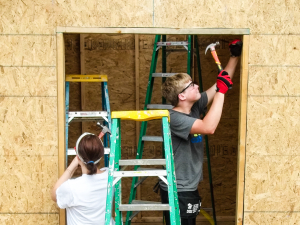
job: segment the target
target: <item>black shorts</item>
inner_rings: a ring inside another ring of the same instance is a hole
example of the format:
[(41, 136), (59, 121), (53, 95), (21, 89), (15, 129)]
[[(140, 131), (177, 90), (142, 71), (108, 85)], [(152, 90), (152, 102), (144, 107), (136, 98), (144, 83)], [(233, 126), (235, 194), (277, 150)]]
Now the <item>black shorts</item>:
[[(195, 219), (198, 214), (199, 214), (201, 205), (201, 198), (199, 195), (198, 190), (194, 190), (196, 191), (184, 192), (178, 192), (179, 205), (180, 211), (180, 217), (183, 219)], [(160, 189), (162, 203), (169, 203), (168, 198), (168, 192), (163, 190), (164, 189)], [(167, 217), (166, 213), (165, 216)], [(166, 211), (166, 212), (170, 213), (167, 211)]]

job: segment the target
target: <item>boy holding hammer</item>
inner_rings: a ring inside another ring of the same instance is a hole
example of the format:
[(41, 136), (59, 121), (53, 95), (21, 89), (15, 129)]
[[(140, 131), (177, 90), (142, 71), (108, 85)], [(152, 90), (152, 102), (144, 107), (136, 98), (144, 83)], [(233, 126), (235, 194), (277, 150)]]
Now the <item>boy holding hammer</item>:
[[(224, 70), (220, 71), (217, 77), (217, 82), (203, 93), (199, 93), (199, 86), (193, 82), (188, 74), (180, 73), (167, 78), (162, 87), (163, 96), (175, 107), (170, 110), (170, 124), (176, 176), (181, 222), (182, 225), (196, 225), (196, 217), (200, 211), (201, 201), (198, 191), (198, 184), (203, 178), (202, 170), (203, 164), (203, 140), (202, 135), (214, 133), (221, 118), (225, 95), (228, 90), (232, 85), (232, 78), (236, 68), (242, 48), (242, 42), (237, 39), (229, 44), (231, 56)], [(164, 182), (160, 181), (160, 189), (162, 203), (168, 203), (168, 187)], [(206, 106), (212, 102), (210, 109), (204, 118), (200, 120), (200, 115), (205, 113)], [(168, 210), (163, 212), (166, 220), (166, 224), (170, 225), (170, 218)]]

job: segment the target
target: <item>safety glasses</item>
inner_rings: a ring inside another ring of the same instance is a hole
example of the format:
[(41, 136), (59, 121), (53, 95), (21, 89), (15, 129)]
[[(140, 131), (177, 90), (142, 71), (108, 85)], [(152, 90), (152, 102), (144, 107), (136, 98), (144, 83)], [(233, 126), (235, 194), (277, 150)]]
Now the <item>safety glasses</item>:
[(179, 94), (183, 93), (183, 92), (191, 86), (194, 87), (195, 83), (193, 82), (192, 82), (186, 86)]

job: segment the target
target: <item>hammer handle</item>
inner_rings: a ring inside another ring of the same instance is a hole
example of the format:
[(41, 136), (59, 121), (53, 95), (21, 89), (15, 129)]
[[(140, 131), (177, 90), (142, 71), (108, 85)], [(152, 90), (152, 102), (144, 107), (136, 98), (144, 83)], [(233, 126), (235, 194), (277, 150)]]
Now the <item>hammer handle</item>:
[(220, 62), (218, 57), (216, 51), (211, 51), (211, 53), (214, 59), (216, 64), (217, 64), (218, 70), (218, 72), (221, 72), (223, 69)]

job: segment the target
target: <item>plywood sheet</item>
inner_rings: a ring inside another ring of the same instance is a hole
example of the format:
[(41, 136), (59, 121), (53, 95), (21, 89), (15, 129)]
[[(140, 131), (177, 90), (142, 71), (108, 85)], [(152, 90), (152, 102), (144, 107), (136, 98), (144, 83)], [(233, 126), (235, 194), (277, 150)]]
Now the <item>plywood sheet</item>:
[(50, 36), (36, 35), (32, 36), (28, 35), (0, 35), (0, 65), (7, 66), (56, 66), (56, 47), (55, 36)]
[(249, 69), (249, 80), (248, 91), (249, 89), (248, 95), (269, 95), (274, 96), (278, 95), (289, 96), (299, 95), (300, 93), (296, 79), (300, 73), (300, 67), (271, 67), (251, 66)]
[(11, 0), (13, 1), (1, 1), (1, 11), (0, 32), (7, 34), (51, 34), (55, 33), (56, 21), (56, 13), (57, 7), (54, 1), (33, 0), (25, 1)]
[(293, 224), (297, 224), (300, 218), (300, 216), (299, 212), (245, 212), (244, 223), (244, 224), (251, 225), (271, 224), (274, 225)]
[(57, 156), (0, 156), (0, 161), (2, 166), (0, 174), (1, 178), (1, 198), (0, 207), (1, 213), (55, 213), (59, 211), (55, 203), (50, 199), (50, 191), (57, 179), (58, 171)]
[(19, 214), (1, 214), (0, 217), (0, 222), (1, 224), (10, 225), (16, 225), (14, 224), (23, 225), (33, 224), (46, 225), (57, 225), (59, 220), (59, 214), (25, 214), (21, 213)]
[(246, 163), (245, 198), (245, 211), (299, 211), (300, 205), (298, 198), (300, 191), (300, 180), (299, 172), (300, 163), (299, 165), (300, 157), (298, 156), (290, 156), (286, 155), (274, 156), (264, 156), (254, 155), (252, 156), (247, 156)]
[(299, 151), (298, 149), (300, 142), (298, 138), (300, 134), (299, 121), (299, 101), (300, 101), (299, 97), (249, 97), (248, 102), (247, 131), (247, 155), (298, 155)]
[(57, 101), (56, 97), (0, 97), (0, 125), (1, 129), (0, 142), (0, 155), (11, 156), (54, 156), (58, 154), (57, 147)]
[(129, 1), (129, 0), (120, 2), (116, 0), (110, 1), (98, 1), (94, 0), (90, 1), (86, 0), (82, 1), (78, 0), (74, 0), (72, 1), (57, 1), (56, 7), (56, 11), (57, 15), (56, 22), (60, 26), (71, 26), (94, 27), (147, 27), (152, 26), (153, 7), (152, 6), (153, 2), (145, 0), (139, 1)]
[[(180, 27), (184, 28), (193, 27), (204, 27), (202, 28), (210, 27), (208, 28), (216, 27), (229, 28), (236, 27), (234, 28), (246, 27), (242, 25), (245, 24), (247, 20), (247, 15), (244, 13), (246, 8), (246, 4), (237, 5), (233, 0), (231, 0), (224, 2), (220, 1), (216, 1), (212, 2), (208, 1), (197, 2), (192, 0), (186, 1), (179, 0), (175, 1), (159, 1), (155, 1), (155, 25), (159, 27)], [(237, 16), (240, 20), (233, 20), (232, 17)], [(172, 13), (165, 13), (170, 12)]]
[(54, 67), (0, 67), (0, 96), (52, 96), (52, 97), (57, 95), (57, 91), (56, 70)]
[(253, 65), (276, 66), (280, 65), (289, 66), (294, 66), (299, 65), (300, 54), (300, 50), (299, 45), (300, 37), (297, 35), (251, 35), (250, 37), (249, 60), (249, 64)]
[[(252, 34), (298, 34), (300, 30), (299, 17), (300, 16), (299, 11), (300, 2), (296, 0), (289, 1), (275, 0), (268, 0), (264, 1), (258, 0), (251, 1), (247, 0), (248, 1), (243, 1), (242, 5), (246, 6), (243, 13), (247, 15), (247, 22), (243, 27), (249, 27)], [(235, 20), (240, 17), (234, 17), (234, 21)]]

